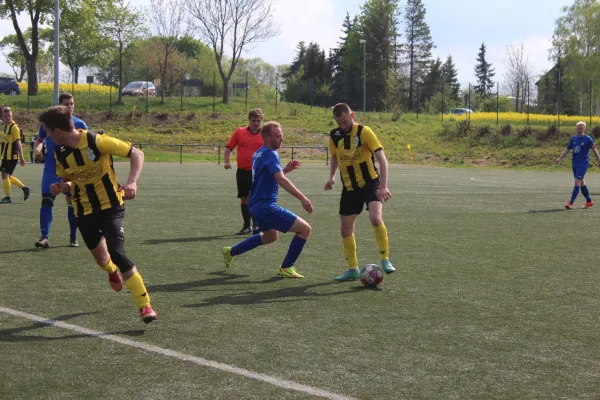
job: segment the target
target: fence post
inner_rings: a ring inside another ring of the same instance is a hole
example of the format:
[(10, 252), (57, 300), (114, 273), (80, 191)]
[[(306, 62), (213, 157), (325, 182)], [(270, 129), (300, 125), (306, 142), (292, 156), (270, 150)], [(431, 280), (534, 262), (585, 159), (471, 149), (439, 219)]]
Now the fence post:
[[(146, 108), (146, 113), (148, 113), (148, 104), (149, 90), (147, 90), (146, 93), (146, 100), (145, 104)], [(147, 67), (146, 76), (146, 82), (149, 82), (149, 67)], [(155, 90), (155, 96), (156, 94), (156, 88)]]
[(292, 145), (292, 151), (291, 158), (293, 162), (294, 160), (294, 148)]
[(329, 154), (328, 147), (326, 147), (326, 166), (329, 165)]
[(184, 73), (182, 69), (181, 73), (180, 94), (180, 112), (183, 112), (183, 89), (184, 77)]
[(220, 165), (220, 155), (221, 145), (219, 145), (218, 148), (218, 165)]
[(180, 145), (180, 165), (182, 165), (182, 153), (183, 145)]

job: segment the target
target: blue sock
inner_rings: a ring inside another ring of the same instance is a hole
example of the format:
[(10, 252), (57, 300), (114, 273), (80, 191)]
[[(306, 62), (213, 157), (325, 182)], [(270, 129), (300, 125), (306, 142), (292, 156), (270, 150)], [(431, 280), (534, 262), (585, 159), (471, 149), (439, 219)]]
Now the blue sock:
[(49, 237), (50, 229), (53, 217), (52, 212), (52, 207), (48, 206), (42, 205), (40, 209), (40, 229), (42, 237)]
[(262, 245), (262, 240), (260, 234), (256, 234), (246, 239), (240, 243), (232, 247), (230, 252), (232, 256), (240, 255), (257, 247)]
[(77, 223), (74, 211), (74, 207), (72, 206), (68, 206), (68, 217), (70, 229), (70, 233), (71, 237), (75, 237), (76, 236), (77, 228)]
[(579, 193), (580, 189), (580, 187), (578, 186), (574, 186), (574, 187), (570, 201), (570, 203), (574, 203), (575, 200)]
[(284, 260), (281, 266), (283, 268), (287, 268), (292, 266), (295, 264), (307, 241), (307, 240), (301, 238), (297, 235), (295, 235), (290, 244), (288, 251)]
[(586, 185), (585, 185), (581, 187), (581, 192), (584, 196), (585, 197), (587, 202), (591, 202), (591, 198), (589, 194), (589, 191)]

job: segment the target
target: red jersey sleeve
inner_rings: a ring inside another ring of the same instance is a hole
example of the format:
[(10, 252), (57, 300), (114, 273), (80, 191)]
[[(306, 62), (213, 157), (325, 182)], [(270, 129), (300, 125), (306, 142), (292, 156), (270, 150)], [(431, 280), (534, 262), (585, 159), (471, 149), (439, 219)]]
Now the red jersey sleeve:
[(226, 147), (233, 151), (237, 146), (239, 141), (239, 127), (233, 134), (229, 140), (226, 145)]

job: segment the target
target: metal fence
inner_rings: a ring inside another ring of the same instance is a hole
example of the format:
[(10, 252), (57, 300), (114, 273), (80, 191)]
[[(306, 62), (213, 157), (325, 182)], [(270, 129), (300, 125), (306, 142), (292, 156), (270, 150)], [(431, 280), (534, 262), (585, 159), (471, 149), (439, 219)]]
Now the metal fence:
[[(221, 153), (226, 146), (221, 144), (163, 144), (141, 143), (133, 143), (133, 145), (141, 150), (153, 147), (155, 148), (166, 149), (166, 151), (174, 152), (170, 149), (178, 149), (179, 157), (179, 163), (183, 165), (184, 152), (184, 148), (199, 149), (208, 149), (208, 151), (204, 151), (205, 154), (210, 154), (214, 153), (218, 165), (220, 165), (222, 160)], [(325, 165), (329, 165), (329, 148), (326, 146), (295, 146), (282, 146), (279, 150), (280, 156), (284, 158), (291, 157), (292, 161), (299, 158), (300, 152), (308, 152), (309, 156), (302, 158), (317, 159), (324, 159)], [(324, 152), (324, 155), (322, 155), (315, 157), (315, 152)]]

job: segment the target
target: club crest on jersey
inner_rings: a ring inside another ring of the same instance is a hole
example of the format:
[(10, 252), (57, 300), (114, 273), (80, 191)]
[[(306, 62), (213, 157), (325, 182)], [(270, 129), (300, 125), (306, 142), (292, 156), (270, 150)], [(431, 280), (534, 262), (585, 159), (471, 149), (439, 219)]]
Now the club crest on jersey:
[(96, 156), (93, 150), (89, 148), (87, 150), (87, 154), (88, 158), (92, 161), (94, 161), (96, 160)]
[(357, 147), (358, 147), (360, 141), (358, 135), (356, 138), (355, 136), (354, 142), (354, 146)]

